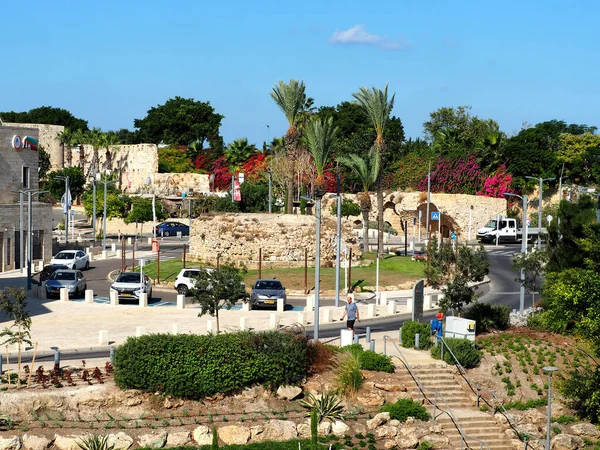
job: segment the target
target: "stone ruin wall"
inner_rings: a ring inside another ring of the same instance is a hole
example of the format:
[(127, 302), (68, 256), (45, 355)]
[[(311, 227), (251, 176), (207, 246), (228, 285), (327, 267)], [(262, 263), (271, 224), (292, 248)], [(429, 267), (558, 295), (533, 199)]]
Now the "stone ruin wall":
[[(262, 265), (266, 268), (272, 267), (283, 268), (304, 266), (305, 248), (308, 252), (308, 264), (314, 266), (316, 243), (315, 239), (316, 227), (314, 216), (296, 215), (230, 213), (218, 215), (205, 215), (193, 221), (190, 236), (190, 259), (216, 264), (218, 254), (221, 262), (229, 260), (237, 264), (242, 264), (251, 269), (258, 268), (259, 249), (262, 248)], [(324, 218), (321, 227), (321, 267), (331, 266), (335, 261), (335, 245), (336, 223), (332, 218)], [(348, 246), (352, 248), (354, 260), (360, 256), (359, 244), (348, 223), (343, 229), (342, 248)]]
[(51, 167), (51, 171), (63, 169), (64, 164), (64, 156), (62, 146), (56, 138), (60, 133), (64, 131), (64, 126), (58, 125), (37, 124), (15, 123), (5, 123), (3, 125), (18, 128), (36, 128), (38, 131), (38, 142), (50, 156)]

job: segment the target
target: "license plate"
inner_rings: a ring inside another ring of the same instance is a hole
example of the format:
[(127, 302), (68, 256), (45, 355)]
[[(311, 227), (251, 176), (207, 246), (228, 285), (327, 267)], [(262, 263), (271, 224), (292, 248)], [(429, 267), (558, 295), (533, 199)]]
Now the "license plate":
[(275, 301), (273, 300), (266, 300), (265, 303), (267, 304), (271, 304), (269, 305), (275, 304)]
[(126, 297), (131, 297), (131, 294), (127, 293), (123, 293), (122, 295), (121, 293), (121, 296)]

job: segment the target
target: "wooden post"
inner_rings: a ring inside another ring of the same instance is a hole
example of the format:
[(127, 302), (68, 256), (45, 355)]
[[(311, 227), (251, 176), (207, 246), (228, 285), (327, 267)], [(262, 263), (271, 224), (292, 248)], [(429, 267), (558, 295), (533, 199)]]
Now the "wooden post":
[(405, 252), (405, 258), (407, 255), (407, 232), (408, 222), (406, 221), (404, 221), (404, 230)]
[(306, 248), (305, 247), (304, 258), (304, 290), (307, 295), (308, 293), (308, 284), (307, 280), (308, 266), (308, 252)]
[(258, 270), (258, 278), (261, 279), (262, 279), (262, 247), (260, 247), (259, 250)]
[(351, 276), (352, 268), (352, 249), (351, 246), (349, 250), (348, 269), (348, 290), (350, 291), (352, 288)]
[(186, 266), (186, 249), (187, 245), (185, 243), (183, 246), (183, 267), (185, 270)]
[(135, 250), (136, 244), (137, 234), (136, 232), (136, 236), (134, 236), (132, 247), (132, 271), (134, 271), (136, 266), (135, 265)]
[(160, 242), (157, 242), (157, 247), (158, 245), (157, 252), (157, 284), (161, 285), (160, 284)]

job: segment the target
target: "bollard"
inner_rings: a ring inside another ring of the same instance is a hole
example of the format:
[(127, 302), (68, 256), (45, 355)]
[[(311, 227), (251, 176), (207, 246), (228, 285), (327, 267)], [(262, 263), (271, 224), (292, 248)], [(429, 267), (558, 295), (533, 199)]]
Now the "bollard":
[(122, 249), (117, 249), (116, 252), (116, 257), (118, 258), (122, 258)]
[(305, 325), (305, 314), (303, 312), (299, 312), (297, 315), (297, 322), (301, 325)]
[(388, 303), (388, 314), (392, 315), (396, 313), (396, 305), (395, 301), (391, 300)]
[(119, 304), (118, 293), (115, 291), (110, 291), (109, 295), (110, 301), (111, 306), (116, 306)]
[(177, 309), (184, 309), (185, 307), (185, 296), (180, 294), (178, 294), (177, 297)]
[(282, 313), (284, 312), (285, 304), (284, 299), (282, 298), (278, 298), (277, 301), (277, 311), (278, 313)]
[(152, 237), (148, 237), (147, 242), (148, 245), (151, 245), (152, 243), (152, 239), (153, 239)]
[(44, 261), (42, 260), (43, 261), (39, 261), (38, 267), (38, 271), (42, 271), (44, 267)]
[(94, 300), (94, 294), (93, 290), (87, 289), (85, 291), (85, 303), (91, 304)]
[(340, 346), (342, 347), (347, 346), (352, 344), (353, 338), (353, 334), (352, 330), (345, 329), (341, 329), (343, 330), (340, 330)]
[(415, 335), (415, 347), (416, 349), (420, 349), (420, 335), (421, 334), (417, 333)]
[(367, 309), (367, 318), (375, 318), (376, 316), (376, 304), (368, 304)]
[(99, 345), (103, 346), (104, 345), (108, 345), (108, 330), (100, 330), (99, 333)]
[(179, 324), (175, 323), (173, 323), (172, 326), (172, 334), (175, 335), (179, 334)]
[(252, 305), (250, 300), (248, 300), (242, 302), (242, 311), (244, 311), (248, 312), (252, 310)]
[(112, 243), (111, 246), (111, 250), (112, 252), (116, 252), (116, 243)]
[(369, 342), (370, 346), (370, 351), (374, 352), (375, 350), (375, 340), (372, 340)]
[(414, 299), (411, 298), (407, 299), (405, 314), (406, 313), (412, 313), (413, 311), (413, 300)]
[(63, 302), (68, 302), (69, 300), (69, 295), (68, 288), (60, 288), (60, 301)]
[(54, 347), (54, 365), (60, 367), (60, 351), (58, 348)]
[(387, 292), (384, 291), (379, 293), (379, 301), (378, 305), (381, 306), (385, 306), (387, 303)]
[(213, 332), (213, 321), (211, 320), (207, 320), (207, 332), (208, 334), (212, 334)]
[(106, 260), (108, 257), (108, 252), (106, 250), (102, 250), (102, 259)]
[(353, 343), (355, 344), (359, 344), (359, 335), (354, 335), (353, 339)]
[(270, 316), (270, 329), (279, 329), (279, 318), (278, 314), (274, 313), (271, 313)]
[(132, 238), (130, 237), (128, 237), (126, 241), (126, 245), (130, 245), (128, 246), (132, 245)]
[(140, 326), (136, 327), (136, 337), (139, 337), (146, 333), (146, 328), (143, 326)]
[(240, 317), (240, 324), (239, 326), (241, 331), (245, 331), (247, 328), (247, 318), (245, 317)]
[(306, 311), (313, 311), (314, 309), (314, 295), (311, 294), (307, 296), (306, 303)]
[(113, 365), (114, 365), (114, 361), (115, 349), (112, 345), (110, 348), (110, 357), (109, 355), (110, 360), (110, 364)]
[(87, 252), (86, 254), (88, 257), (88, 261), (91, 262), (93, 261), (93, 253), (91, 252)]
[(330, 308), (326, 308), (323, 312), (323, 317), (322, 322), (325, 323), (330, 323), (332, 320), (332, 311)]
[(140, 294), (139, 295), (139, 307), (145, 308), (148, 304), (148, 297), (147, 293), (142, 293)]
[(46, 300), (47, 298), (47, 294), (45, 284), (43, 281), (42, 286), (38, 286), (38, 293), (37, 297), (41, 300)]
[(370, 327), (366, 327), (366, 340), (367, 342), (371, 342), (371, 329)]

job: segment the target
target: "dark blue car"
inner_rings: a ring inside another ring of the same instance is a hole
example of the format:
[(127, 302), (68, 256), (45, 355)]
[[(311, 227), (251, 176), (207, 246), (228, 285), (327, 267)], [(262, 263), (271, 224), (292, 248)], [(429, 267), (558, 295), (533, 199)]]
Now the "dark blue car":
[(180, 232), (182, 236), (189, 236), (189, 226), (179, 222), (169, 221), (157, 225), (155, 231), (156, 229), (156, 236), (166, 236), (164, 237), (173, 236), (177, 236), (177, 233)]

